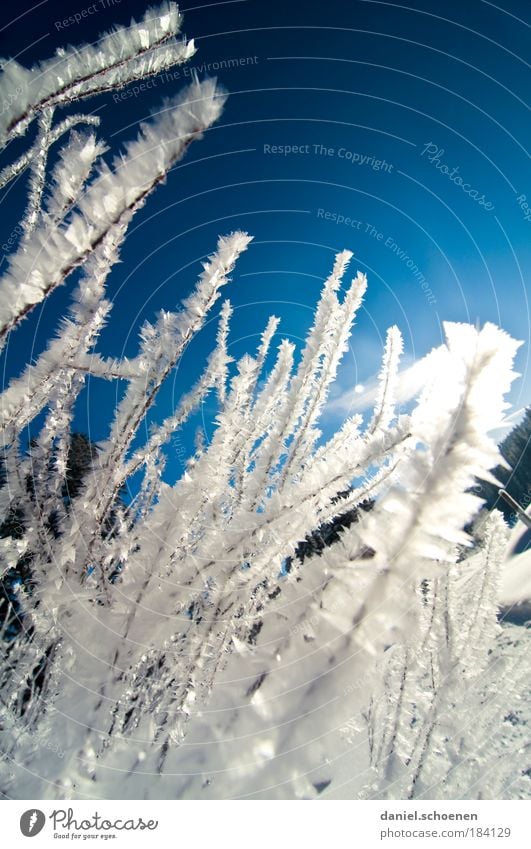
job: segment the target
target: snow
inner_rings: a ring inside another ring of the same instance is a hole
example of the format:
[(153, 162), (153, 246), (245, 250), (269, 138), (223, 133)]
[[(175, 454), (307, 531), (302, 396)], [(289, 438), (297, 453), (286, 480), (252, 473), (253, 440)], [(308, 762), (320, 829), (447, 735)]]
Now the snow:
[[(504, 606), (508, 606), (531, 600), (531, 550), (525, 550), (515, 554), (514, 550), (520, 548), (523, 540), (527, 539), (529, 532), (521, 522), (517, 522), (509, 538), (507, 549), (507, 554), (501, 577), (501, 588), (500, 601)], [(531, 511), (529, 507), (526, 512), (531, 518)]]

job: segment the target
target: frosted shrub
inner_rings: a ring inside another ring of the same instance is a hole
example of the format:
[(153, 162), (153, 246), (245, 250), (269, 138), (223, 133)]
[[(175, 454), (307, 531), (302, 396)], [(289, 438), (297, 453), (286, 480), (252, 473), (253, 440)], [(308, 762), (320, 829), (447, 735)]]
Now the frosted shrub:
[[(26, 154), (0, 172), (1, 185), (29, 169), (29, 198), (21, 238), (0, 281), (0, 336), (4, 342), (30, 310), (80, 267), (69, 310), (42, 354), (2, 391), (0, 410), (3, 458), (0, 565), (11, 594), (3, 609), (1, 700), (3, 793), (21, 798), (232, 797), (244, 795), (310, 798), (320, 793), (395, 797), (484, 795), (526, 793), (525, 770), (507, 757), (507, 747), (522, 748), (518, 730), (504, 736), (503, 753), (486, 743), (506, 723), (507, 705), (519, 696), (514, 658), (522, 659), (523, 635), (514, 640), (496, 624), (497, 583), (506, 526), (493, 516), (482, 546), (465, 559), (457, 555), (470, 543), (463, 529), (482, 504), (468, 489), (501, 459), (488, 433), (503, 420), (517, 343), (495, 326), (445, 325), (446, 342), (430, 354), (431, 375), (409, 414), (398, 414), (393, 403), (403, 342), (396, 326), (388, 331), (376, 407), (367, 421), (355, 415), (325, 442), (318, 426), (368, 282), (360, 272), (349, 281), (350, 251), (339, 253), (321, 294), (302, 352), (278, 338), (279, 318), (269, 319), (257, 349), (233, 364), (228, 349), (232, 304), (221, 302), (216, 344), (199, 378), (142, 442), (141, 429), (163, 383), (180, 364), (187, 345), (203, 328), (251, 237), (241, 231), (222, 236), (178, 312), (161, 312), (141, 329), (136, 357), (111, 361), (97, 351), (99, 335), (111, 312), (104, 288), (133, 216), (191, 142), (218, 118), (224, 101), (214, 81), (196, 82), (149, 122), (110, 167), (100, 158), (106, 149), (93, 133), (73, 128), (96, 120), (80, 114), (54, 124), (57, 107), (117, 87), (190, 58), (194, 45), (175, 40), (180, 17), (171, 3), (146, 14), (146, 20), (103, 37), (98, 46), (67, 50), (31, 71), (8, 62), (2, 83), (8, 93), (23, 82), (24, 92), (1, 117), (5, 144), (37, 121), (37, 138)], [(88, 375), (124, 384), (105, 442), (94, 452), (72, 432), (74, 406)], [(210, 444), (198, 444), (182, 476), (172, 487), (164, 482), (164, 467), (173, 437), (212, 392), (217, 398), (216, 426)], [(342, 512), (373, 499), (374, 509), (342, 532), (338, 542), (303, 563), (293, 557), (299, 541), (338, 514), (338, 493)], [(71, 130), (48, 181), (47, 150)], [(130, 505), (118, 496), (125, 484), (141, 472), (142, 481)], [(28, 454), (22, 451), (22, 435), (37, 418), (42, 422)], [(502, 664), (514, 688), (496, 689), (495, 662)], [(74, 446), (86, 453), (73, 486)]]

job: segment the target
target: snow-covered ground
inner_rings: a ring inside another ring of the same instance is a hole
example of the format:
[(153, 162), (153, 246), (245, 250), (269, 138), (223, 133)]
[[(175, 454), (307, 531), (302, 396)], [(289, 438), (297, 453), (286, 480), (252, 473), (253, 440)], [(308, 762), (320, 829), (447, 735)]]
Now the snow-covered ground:
[[(521, 522), (517, 522), (509, 538), (504, 570), (502, 574), (500, 602), (505, 609), (509, 608), (513, 617), (517, 606), (518, 618), (524, 620), (531, 619), (531, 533)], [(527, 514), (531, 514), (528, 508)]]

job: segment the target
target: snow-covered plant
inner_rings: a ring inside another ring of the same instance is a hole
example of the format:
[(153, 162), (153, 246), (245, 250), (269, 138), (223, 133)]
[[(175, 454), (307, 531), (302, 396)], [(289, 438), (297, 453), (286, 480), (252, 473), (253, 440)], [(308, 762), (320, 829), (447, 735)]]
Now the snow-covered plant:
[[(223, 101), (213, 81), (193, 84), (165, 107), (153, 122), (144, 124), (137, 139), (128, 144), (125, 154), (115, 160), (110, 168), (98, 157), (105, 149), (92, 133), (73, 133), (52, 173), (50, 197), (44, 202), (49, 148), (78, 124), (99, 125), (97, 116), (71, 115), (54, 126), (55, 109), (116, 88), (188, 60), (195, 52), (193, 41), (175, 39), (182, 20), (175, 3), (164, 3), (157, 9), (148, 9), (141, 22), (116, 28), (92, 45), (59, 50), (53, 58), (27, 70), (12, 59), (3, 63), (1, 82), (7, 104), (0, 116), (0, 150), (16, 137), (25, 134), (32, 122), (37, 121), (36, 137), (30, 149), (0, 172), (0, 187), (30, 168), (28, 207), (22, 225), (24, 237), (0, 283), (2, 302), (0, 314), (0, 339), (4, 345), (6, 334), (38, 303), (78, 267), (84, 265), (97, 247), (102, 254), (112, 245), (116, 251), (130, 219), (191, 143), (219, 116)], [(95, 167), (97, 177), (84, 192), (86, 182)]]
[(526, 798), (529, 794), (531, 758), (526, 741), (529, 718), (529, 632), (525, 629), (507, 625), (502, 628), (497, 621), (498, 584), (508, 530), (500, 513), (494, 512), (483, 524), (481, 544), (472, 554), (449, 569), (444, 576), (428, 580), (419, 586), (416, 602), (419, 613), (419, 628), (405, 641), (394, 644), (385, 653), (373, 693), (364, 715), (369, 730), (370, 758), (376, 780), (366, 786), (365, 794), (379, 798)]
[[(178, 312), (162, 312), (141, 327), (136, 357), (114, 361), (97, 351), (98, 337), (111, 311), (104, 287), (134, 213), (187, 147), (219, 115), (223, 100), (213, 82), (195, 83), (141, 131), (111, 168), (100, 161), (90, 181), (91, 168), (104, 149), (98, 141), (74, 132), (55, 165), (48, 194), (44, 190), (47, 150), (55, 138), (51, 110), (64, 102), (114, 87), (188, 57), (191, 48), (173, 41), (179, 17), (171, 4), (139, 24), (104, 37), (98, 48), (60, 54), (62, 86), (49, 62), (28, 73), (12, 67), (6, 85), (27, 81), (27, 94), (4, 120), (6, 141), (38, 120), (37, 140), (26, 163), (11, 167), (6, 179), (30, 165), (30, 197), (22, 240), (0, 282), (0, 316), (3, 338), (76, 267), (82, 268), (69, 311), (43, 353), (1, 394), (0, 427), (3, 449), (0, 540), (1, 570), (10, 592), (1, 649), (2, 792), (18, 797), (312, 797), (359, 773), (361, 788), (373, 768), (382, 794), (418, 795), (459, 767), (472, 796), (478, 768), (476, 741), (503, 711), (486, 710), (484, 726), (467, 736), (466, 717), (447, 748), (446, 717), (485, 662), (485, 645), (497, 637), (494, 619), (496, 563), (503, 527), (495, 518), (481, 550), (466, 560), (457, 554), (469, 541), (463, 530), (482, 504), (468, 489), (500, 460), (489, 433), (503, 418), (517, 343), (495, 326), (445, 325), (446, 342), (430, 355), (431, 375), (409, 415), (397, 413), (394, 402), (403, 339), (395, 326), (388, 331), (376, 404), (370, 418), (351, 417), (326, 440), (319, 425), (368, 282), (362, 273), (346, 280), (351, 252), (339, 253), (323, 289), (302, 352), (278, 335), (279, 318), (269, 319), (256, 350), (233, 365), (228, 349), (232, 305), (222, 302), (216, 344), (198, 379), (143, 439), (143, 426), (160, 390), (206, 322), (250, 237), (241, 231), (222, 236)], [(95, 450), (84, 444), (83, 474), (69, 487), (80, 441), (72, 431), (74, 407), (88, 374), (124, 385), (105, 441)], [(172, 486), (164, 481), (164, 465), (173, 439), (207, 397), (216, 393), (216, 426), (209, 444), (199, 441), (181, 477)], [(338, 494), (344, 511), (374, 500), (374, 509), (342, 531), (338, 542), (303, 563), (293, 556), (300, 541), (338, 514)], [(362, 764), (343, 733), (372, 687), (374, 692), (368, 719), (371, 762)], [(493, 698), (495, 678), (486, 676), (471, 700), (477, 710)], [(141, 474), (142, 480), (130, 504), (119, 496), (128, 480)], [(30, 424), (36, 432), (29, 451), (23, 452), (22, 436)]]

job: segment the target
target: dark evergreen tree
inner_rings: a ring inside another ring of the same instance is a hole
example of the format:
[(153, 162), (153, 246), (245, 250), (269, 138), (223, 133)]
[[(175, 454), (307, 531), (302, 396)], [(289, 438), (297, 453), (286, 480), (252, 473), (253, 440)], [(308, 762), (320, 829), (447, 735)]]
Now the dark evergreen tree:
[[(4, 628), (4, 639), (13, 640), (22, 629), (22, 616), (18, 596), (19, 587), (23, 586), (25, 590), (31, 592), (32, 588), (32, 567), (33, 553), (27, 551), (18, 561), (16, 565), (5, 572), (0, 582), (0, 629)], [(72, 433), (67, 458), (66, 474), (61, 496), (67, 510), (71, 500), (77, 495), (97, 453), (97, 446), (83, 433)], [(8, 538), (21, 539), (24, 535), (26, 527), (24, 512), (18, 505), (13, 504), (0, 528), (0, 539)], [(52, 512), (46, 519), (46, 526), (55, 538), (59, 537), (57, 516)], [(32, 497), (34, 488), (32, 478), (29, 474), (26, 480), (27, 493)], [(3, 468), (0, 471), (0, 486), (4, 483), (5, 474)], [(30, 443), (29, 454), (34, 446)]]
[[(295, 557), (302, 562), (307, 558), (321, 554), (324, 549), (339, 540), (341, 532), (356, 522), (360, 521), (362, 514), (371, 510), (375, 501), (369, 500), (361, 503), (358, 507), (339, 513), (329, 522), (323, 524), (299, 543), (295, 551)], [(290, 572), (292, 561), (291, 557), (286, 560), (284, 568), (286, 572)], [(341, 499), (349, 495), (349, 490), (338, 494), (336, 501), (340, 503)], [(366, 549), (364, 556), (369, 557), (373, 554), (372, 550)]]
[(512, 509), (499, 494), (498, 490), (502, 486), (525, 510), (531, 501), (531, 406), (526, 411), (522, 420), (505, 438), (499, 447), (503, 457), (509, 465), (510, 469), (498, 466), (491, 471), (500, 482), (500, 486), (479, 479), (475, 490), (486, 502), (486, 508), (490, 510), (495, 508), (502, 511), (507, 522), (511, 525), (515, 524), (517, 517)]

